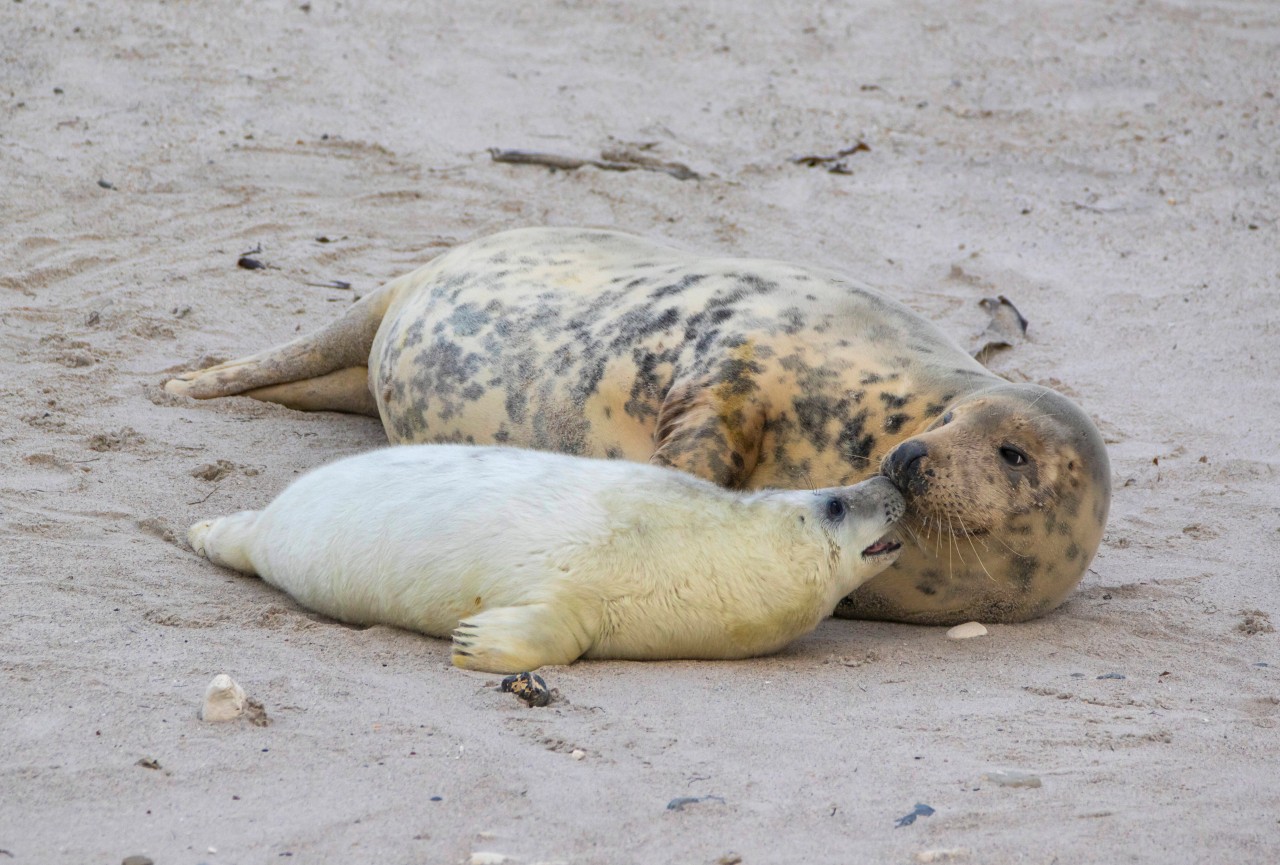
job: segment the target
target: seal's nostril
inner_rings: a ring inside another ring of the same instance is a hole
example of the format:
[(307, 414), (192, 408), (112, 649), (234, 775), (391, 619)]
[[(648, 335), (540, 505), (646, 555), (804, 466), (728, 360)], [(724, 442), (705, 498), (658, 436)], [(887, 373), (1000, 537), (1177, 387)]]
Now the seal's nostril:
[(908, 440), (897, 447), (889, 456), (888, 462), (889, 474), (900, 479), (908, 479), (919, 470), (919, 463), (922, 458), (927, 455), (927, 447), (924, 443), (917, 440)]

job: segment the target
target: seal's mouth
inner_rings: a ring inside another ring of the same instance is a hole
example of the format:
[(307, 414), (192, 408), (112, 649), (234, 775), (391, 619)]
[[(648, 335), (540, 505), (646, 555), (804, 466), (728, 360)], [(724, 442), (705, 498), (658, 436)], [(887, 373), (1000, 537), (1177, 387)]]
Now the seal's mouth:
[(873, 559), (877, 557), (886, 556), (898, 551), (901, 547), (901, 543), (891, 536), (886, 536), (863, 550), (861, 554), (864, 559)]

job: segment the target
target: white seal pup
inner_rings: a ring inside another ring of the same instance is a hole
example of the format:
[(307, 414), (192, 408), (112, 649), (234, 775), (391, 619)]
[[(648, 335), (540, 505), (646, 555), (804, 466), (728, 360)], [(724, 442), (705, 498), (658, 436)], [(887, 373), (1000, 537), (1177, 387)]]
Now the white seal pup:
[(396, 446), (339, 460), (300, 477), (265, 508), (196, 523), (189, 531), (190, 546), (216, 563), (259, 576), (314, 611), (351, 623), (393, 625), (453, 640), (453, 661), (458, 667), (502, 673), (521, 672), (584, 657), (626, 659), (732, 659), (770, 653), (811, 630), (850, 592), (894, 562), (901, 545), (889, 534), (906, 507), (891, 482), (879, 477), (854, 486), (807, 491), (736, 492), (667, 467), (506, 448), (448, 445)]

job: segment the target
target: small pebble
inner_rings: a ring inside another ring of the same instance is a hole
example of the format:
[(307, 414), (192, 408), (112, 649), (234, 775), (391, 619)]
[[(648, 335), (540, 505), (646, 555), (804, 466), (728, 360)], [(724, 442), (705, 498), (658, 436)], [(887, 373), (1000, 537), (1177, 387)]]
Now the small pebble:
[(575, 760), (580, 761), (584, 759), (586, 755), (586, 751), (579, 749), (574, 749), (571, 753), (571, 757)]
[(1040, 788), (1042, 784), (1041, 780), (1037, 775), (1027, 772), (1012, 770), (996, 770), (982, 774), (982, 778), (999, 786), (1018, 788), (1022, 787), (1031, 788)]
[(242, 687), (226, 674), (219, 674), (213, 678), (206, 690), (199, 718), (207, 722), (220, 722), (234, 720), (244, 714), (247, 704), (247, 696)]
[(1115, 680), (1123, 680), (1127, 677), (1117, 672), (1111, 672), (1098, 676), (1097, 679), (1102, 680), (1110, 679)]
[(144, 855), (132, 855), (122, 859), (122, 865), (154, 865), (154, 860)]
[(937, 849), (920, 851), (915, 854), (915, 860), (920, 863), (929, 863), (946, 862), (967, 857), (971, 852), (966, 848), (943, 848)]
[(980, 622), (972, 621), (951, 627), (946, 633), (947, 639), (957, 640), (968, 639), (983, 636), (988, 634), (988, 630)]

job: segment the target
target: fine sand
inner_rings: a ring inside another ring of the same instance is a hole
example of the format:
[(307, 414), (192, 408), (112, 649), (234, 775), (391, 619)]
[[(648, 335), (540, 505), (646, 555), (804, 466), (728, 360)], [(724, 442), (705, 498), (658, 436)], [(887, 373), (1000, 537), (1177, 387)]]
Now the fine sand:
[[(0, 2), (0, 864), (115, 863), (135, 854), (170, 863), (907, 863), (1266, 862), (1280, 847), (1280, 289), (1280, 6), (1268, 0), (982, 0), (966, 3), (367, 2)], [(532, 710), (496, 688), (498, 677), (453, 670), (447, 643), (387, 628), (351, 629), (305, 612), (275, 590), (197, 559), (181, 540), (191, 521), (264, 504), (302, 470), (386, 442), (371, 418), (294, 412), (240, 398), (202, 403), (167, 396), (159, 386), (172, 373), (260, 349), (329, 322), (357, 297), (458, 242), (510, 227), (545, 224), (617, 227), (705, 252), (787, 258), (838, 269), (886, 289), (970, 345), (987, 325), (980, 299), (1005, 294), (1030, 321), (1029, 338), (990, 361), (1003, 376), (1058, 386), (1094, 415), (1111, 448), (1115, 491), (1108, 534), (1081, 587), (1057, 613), (966, 641), (945, 640), (943, 629), (831, 620), (778, 656), (743, 662), (583, 663), (541, 671), (561, 699)], [(494, 162), (488, 148), (516, 148), (608, 162), (679, 161), (702, 179), (588, 166), (569, 171)], [(238, 679), (271, 723), (205, 724), (195, 716), (206, 685), (219, 672)], [(1001, 785), (999, 770), (1033, 773), (1040, 786)]]

